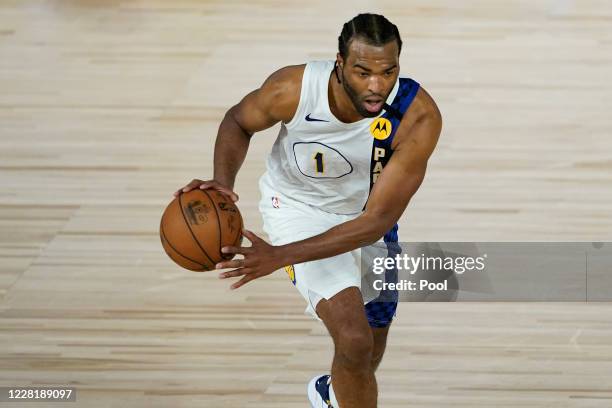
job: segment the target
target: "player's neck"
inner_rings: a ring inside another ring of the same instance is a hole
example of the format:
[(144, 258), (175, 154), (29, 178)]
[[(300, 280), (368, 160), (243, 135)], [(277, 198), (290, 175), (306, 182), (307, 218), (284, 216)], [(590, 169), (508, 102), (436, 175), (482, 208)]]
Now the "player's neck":
[(328, 84), (328, 101), (331, 112), (339, 121), (346, 123), (352, 123), (364, 119), (357, 111), (341, 83), (339, 83), (335, 73), (332, 70)]

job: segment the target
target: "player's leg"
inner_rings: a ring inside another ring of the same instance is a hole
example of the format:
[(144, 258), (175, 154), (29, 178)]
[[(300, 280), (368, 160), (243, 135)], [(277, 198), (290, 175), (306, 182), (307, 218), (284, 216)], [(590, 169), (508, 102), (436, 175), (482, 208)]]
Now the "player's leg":
[[(341, 404), (333, 407), (363, 407), (370, 408), (376, 406), (376, 383), (371, 369), (373, 346), (373, 335), (367, 320), (360, 289), (360, 273), (359, 266), (354, 253), (346, 253), (334, 257), (287, 266), (285, 269), (293, 284), (304, 298), (308, 305), (306, 312), (324, 321), (334, 341), (336, 354), (332, 366), (334, 388), (329, 386), (329, 375), (315, 376), (307, 386), (308, 398), (314, 408), (333, 406), (329, 401), (334, 401), (334, 396), (340, 395)], [(262, 198), (259, 206), (264, 222), (264, 230), (274, 245), (280, 245), (313, 236), (347, 220), (348, 216), (339, 216), (323, 212), (313, 207), (296, 202), (289, 197), (277, 194), (267, 183), (261, 182)], [(340, 388), (340, 392), (335, 392), (336, 382)], [(347, 398), (346, 402), (341, 398)]]
[(388, 333), (390, 326), (382, 328), (371, 328), (374, 343), (373, 348), (372, 356), (370, 365), (372, 372), (376, 371), (382, 360), (386, 347)]
[[(372, 371), (376, 371), (381, 362), (386, 349), (387, 338), (390, 326), (396, 313), (399, 296), (397, 290), (386, 289), (376, 293), (376, 297), (368, 302), (365, 306), (366, 317), (371, 328), (374, 341), (374, 348), (371, 363)], [(384, 278), (385, 282), (390, 282), (397, 283), (398, 279), (397, 269), (390, 268), (385, 271)], [(384, 244), (387, 251), (387, 256), (392, 256), (401, 252), (399, 247), (394, 242), (388, 242)], [(372, 253), (362, 252), (362, 256), (369, 258), (373, 257)], [(368, 290), (368, 283), (362, 282), (362, 290)], [(375, 255), (379, 254), (380, 249), (372, 249)]]
[(371, 328), (372, 334), (374, 341), (374, 345), (371, 363), (372, 371), (376, 371), (383, 357), (386, 347), (387, 338), (389, 329), (397, 308), (397, 301), (396, 293), (386, 293), (382, 295), (394, 300), (388, 301), (375, 301), (368, 302), (365, 306), (366, 317)]
[(332, 385), (337, 401), (342, 408), (375, 408), (377, 403), (377, 385), (372, 366), (374, 343), (373, 333), (367, 321), (361, 293), (357, 287), (350, 287), (341, 291), (329, 299), (322, 299), (316, 306), (317, 313), (327, 328), (333, 340), (335, 348), (332, 366)]

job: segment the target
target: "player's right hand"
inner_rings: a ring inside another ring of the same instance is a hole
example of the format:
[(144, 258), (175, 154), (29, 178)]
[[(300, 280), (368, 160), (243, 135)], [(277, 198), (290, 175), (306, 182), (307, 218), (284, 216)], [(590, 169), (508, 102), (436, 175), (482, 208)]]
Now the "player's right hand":
[(234, 202), (238, 201), (239, 196), (229, 188), (223, 185), (215, 180), (209, 180), (205, 181), (197, 179), (195, 179), (183, 187), (173, 193), (174, 197), (178, 197), (181, 193), (185, 193), (194, 189), (198, 188), (203, 190), (208, 189), (213, 189), (218, 191), (227, 196)]

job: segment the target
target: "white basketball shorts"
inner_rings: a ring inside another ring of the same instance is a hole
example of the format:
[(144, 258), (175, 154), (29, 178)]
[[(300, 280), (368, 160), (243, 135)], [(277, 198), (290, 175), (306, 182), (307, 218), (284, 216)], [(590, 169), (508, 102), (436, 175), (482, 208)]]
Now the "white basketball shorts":
[[(342, 215), (325, 212), (317, 208), (295, 200), (276, 191), (265, 175), (260, 180), (259, 184), (261, 195), (259, 207), (264, 223), (263, 227), (272, 245), (282, 245), (309, 238), (322, 233), (337, 225), (355, 218), (360, 214), (350, 215)], [(285, 270), (295, 286), (307, 302), (305, 313), (312, 315), (315, 319), (320, 320), (316, 313), (316, 306), (321, 299), (328, 299), (348, 287), (361, 287), (360, 248), (352, 251), (328, 258), (286, 266)], [(364, 294), (364, 305), (378, 294)]]

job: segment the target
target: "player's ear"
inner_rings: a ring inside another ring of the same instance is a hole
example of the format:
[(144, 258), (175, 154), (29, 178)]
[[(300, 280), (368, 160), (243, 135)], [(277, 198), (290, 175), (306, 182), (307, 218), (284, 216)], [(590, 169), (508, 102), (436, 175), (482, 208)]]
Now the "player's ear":
[(337, 66), (341, 69), (342, 69), (344, 62), (343, 58), (340, 53), (337, 53), (336, 58), (336, 66)]
[(341, 82), (340, 76), (338, 70), (342, 71), (344, 61), (340, 53), (337, 53), (337, 58), (335, 62), (334, 69), (334, 70), (338, 83), (342, 83)]

